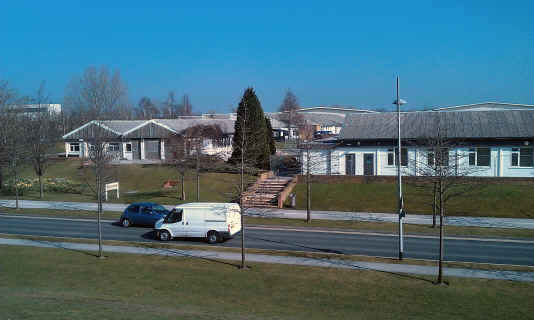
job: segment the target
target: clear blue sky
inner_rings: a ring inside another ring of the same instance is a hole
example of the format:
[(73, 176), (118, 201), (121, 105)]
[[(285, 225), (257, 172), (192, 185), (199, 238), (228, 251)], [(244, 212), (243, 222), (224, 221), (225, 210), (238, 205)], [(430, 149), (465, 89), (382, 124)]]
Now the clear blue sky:
[(61, 102), (67, 82), (90, 65), (118, 68), (128, 85), (130, 100), (136, 103), (142, 95), (161, 100), (171, 88), (180, 96), (186, 92), (190, 95), (195, 111), (215, 110), (226, 113), (237, 103), (245, 87), (254, 86), (265, 110), (272, 111), (278, 108), (288, 87), (295, 92), (303, 106), (328, 105), (336, 104), (366, 108), (389, 108), (395, 94), (395, 76), (401, 76), (401, 96), (409, 102), (408, 107), (445, 106), (493, 100), (534, 105), (534, 1), (441, 1), (427, 1), (413, 1), (262, 1), (262, 6), (256, 1), (188, 1), (188, 6), (172, 1), (3, 1), (0, 23), (0, 79), (6, 79), (23, 93), (30, 94), (45, 79), (53, 100)]

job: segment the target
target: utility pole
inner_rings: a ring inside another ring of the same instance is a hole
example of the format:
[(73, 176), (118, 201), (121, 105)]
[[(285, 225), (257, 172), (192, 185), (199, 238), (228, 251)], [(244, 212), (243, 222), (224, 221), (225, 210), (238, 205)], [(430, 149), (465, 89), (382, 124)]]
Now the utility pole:
[(399, 224), (399, 260), (403, 260), (403, 219), (405, 214), (403, 208), (402, 182), (401, 167), (402, 162), (401, 139), (401, 128), (400, 109), (400, 105), (406, 103), (406, 102), (400, 99), (399, 86), (399, 77), (397, 76), (396, 84), (397, 92), (397, 96), (395, 102), (393, 103), (397, 105), (398, 134), (398, 143), (397, 164), (398, 186), (398, 202)]

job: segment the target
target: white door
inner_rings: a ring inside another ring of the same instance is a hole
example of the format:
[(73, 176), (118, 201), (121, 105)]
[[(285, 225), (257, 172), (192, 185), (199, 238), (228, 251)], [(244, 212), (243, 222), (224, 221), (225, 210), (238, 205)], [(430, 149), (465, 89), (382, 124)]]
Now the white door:
[(206, 232), (204, 231), (205, 226), (205, 222), (203, 209), (192, 208), (190, 209), (186, 209), (184, 213), (185, 229), (185, 237), (204, 237)]
[(128, 160), (133, 160), (132, 145), (132, 143), (126, 143), (125, 146), (125, 159)]

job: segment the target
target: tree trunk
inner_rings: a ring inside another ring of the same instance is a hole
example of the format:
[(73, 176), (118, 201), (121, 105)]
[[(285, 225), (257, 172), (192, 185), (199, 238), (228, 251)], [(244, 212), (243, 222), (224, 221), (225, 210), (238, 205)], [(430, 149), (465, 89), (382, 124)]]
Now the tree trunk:
[(185, 189), (185, 174), (184, 174), (182, 175), (181, 176), (181, 200), (184, 201), (186, 200)]
[(307, 223), (311, 223), (311, 191), (310, 170), (310, 161), (309, 148), (307, 148), (307, 162), (306, 183), (306, 196), (307, 194), (306, 203), (306, 212), (307, 210), (306, 221)]
[(14, 169), (15, 177), (14, 182), (15, 186), (16, 200), (16, 209), (19, 209), (19, 196), (18, 179), (17, 169), (16, 166), (16, 161), (15, 164)]
[(443, 240), (444, 232), (443, 228), (444, 218), (443, 194), (443, 184), (444, 183), (440, 182), (439, 189), (439, 200), (440, 222), (440, 227), (439, 254), (439, 258), (438, 275), (437, 284), (443, 284)]
[(241, 159), (240, 182), (240, 197), (241, 221), (241, 251), (242, 255), (241, 264), (240, 268), (243, 270), (247, 269), (246, 263), (245, 240), (245, 235), (244, 212), (245, 208), (243, 204), (244, 192), (244, 152), (243, 148), (244, 144), (244, 135), (242, 135), (243, 139), (241, 149)]
[(197, 202), (201, 201), (200, 200), (200, 176), (199, 169), (200, 165), (199, 160), (199, 150), (197, 147), (196, 164), (196, 180)]
[(436, 226), (437, 204), (437, 196), (438, 198), (437, 191), (437, 183), (435, 182), (434, 181), (433, 199), (433, 213), (432, 228), (435, 228)]
[(44, 191), (43, 178), (41, 173), (39, 176), (40, 195), (40, 199), (43, 199), (44, 197)]
[(99, 249), (98, 256), (99, 258), (103, 258), (102, 251), (102, 237), (101, 222), (102, 202), (102, 190), (101, 177), (97, 176), (97, 190), (98, 196), (97, 194), (98, 202), (98, 211), (97, 215), (98, 233), (98, 241)]

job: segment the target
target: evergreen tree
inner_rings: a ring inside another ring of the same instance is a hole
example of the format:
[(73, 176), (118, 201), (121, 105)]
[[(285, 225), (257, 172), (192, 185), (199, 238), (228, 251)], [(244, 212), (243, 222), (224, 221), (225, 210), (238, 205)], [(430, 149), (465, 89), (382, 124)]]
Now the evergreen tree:
[(240, 161), (242, 152), (240, 143), (244, 137), (245, 141), (244, 146), (244, 157), (248, 165), (263, 169), (269, 169), (269, 161), (270, 149), (266, 135), (267, 130), (266, 126), (265, 117), (260, 103), (253, 89), (254, 88), (247, 88), (244, 93), (243, 97), (240, 102), (237, 111), (237, 118), (235, 124), (235, 129), (233, 141), (233, 152), (229, 162), (232, 163), (237, 163)]

